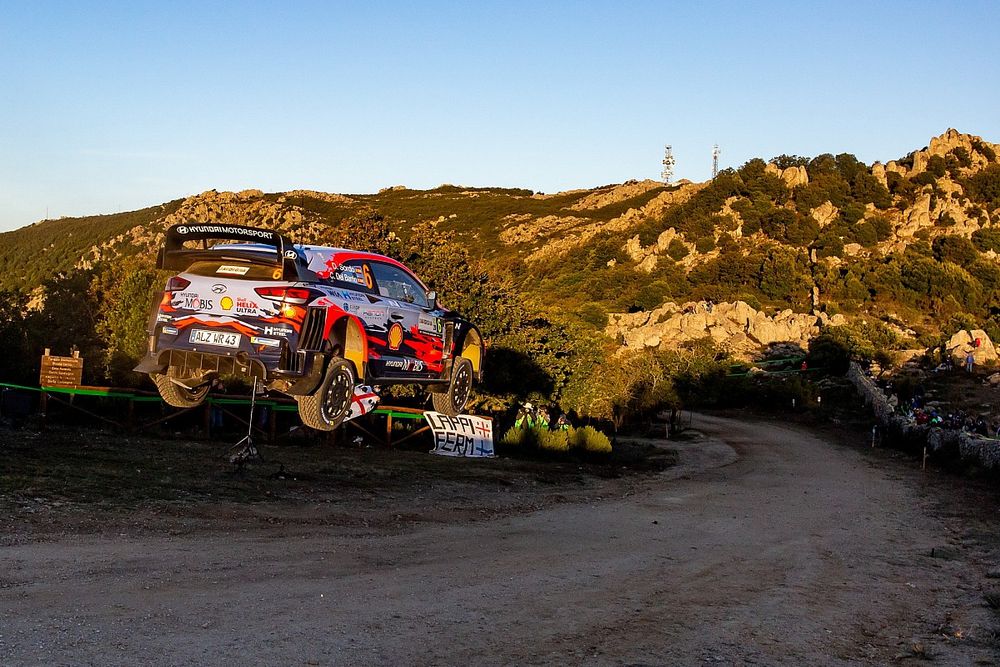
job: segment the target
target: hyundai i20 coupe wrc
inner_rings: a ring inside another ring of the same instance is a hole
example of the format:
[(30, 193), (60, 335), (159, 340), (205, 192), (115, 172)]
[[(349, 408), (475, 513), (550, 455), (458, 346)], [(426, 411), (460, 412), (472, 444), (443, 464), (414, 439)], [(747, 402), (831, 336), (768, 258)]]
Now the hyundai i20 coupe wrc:
[(168, 228), (156, 267), (179, 272), (168, 280), (159, 302), (153, 305), (149, 326), (148, 353), (134, 370), (149, 374), (167, 404), (185, 409), (202, 404), (216, 376), (236, 374), (256, 378), (258, 386), (295, 397), (302, 421), (309, 427), (326, 431), (336, 429), (350, 412), (356, 385), (417, 384), (429, 391), (435, 411), (454, 416), (466, 407), (474, 382), (481, 380), (485, 345), (477, 327), (437, 303), (437, 296), (400, 262), (378, 254), (330, 247), (295, 244), (275, 231), (227, 224), (194, 223)]

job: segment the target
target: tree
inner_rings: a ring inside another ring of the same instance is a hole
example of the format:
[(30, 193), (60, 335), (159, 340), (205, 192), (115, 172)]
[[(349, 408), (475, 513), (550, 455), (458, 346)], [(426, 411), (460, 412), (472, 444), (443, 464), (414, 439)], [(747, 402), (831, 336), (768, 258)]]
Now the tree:
[(152, 303), (157, 298), (160, 279), (157, 272), (143, 257), (134, 256), (116, 260), (103, 266), (91, 282), (89, 290), (97, 306), (96, 332), (104, 342), (105, 355), (103, 361), (106, 374), (115, 384), (134, 385), (142, 378), (131, 371), (146, 352), (146, 334)]
[(970, 265), (977, 259), (979, 254), (972, 242), (965, 237), (954, 235), (937, 237), (932, 244), (932, 248), (935, 258), (940, 261), (949, 261), (964, 266)]
[(26, 321), (27, 317), (26, 307), (27, 298), (22, 292), (11, 290), (0, 290), (0, 346), (3, 350), (0, 360), (0, 381), (16, 383), (33, 383), (37, 378), (37, 368)]

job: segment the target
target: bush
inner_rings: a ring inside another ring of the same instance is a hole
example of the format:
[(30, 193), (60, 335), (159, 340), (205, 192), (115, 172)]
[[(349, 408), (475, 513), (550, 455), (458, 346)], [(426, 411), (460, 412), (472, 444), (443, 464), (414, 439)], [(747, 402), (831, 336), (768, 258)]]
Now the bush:
[(983, 228), (973, 232), (971, 239), (974, 246), (979, 250), (983, 252), (991, 251), (1000, 252), (1000, 229), (994, 228)]
[(577, 429), (571, 428), (567, 430), (550, 430), (544, 427), (536, 426), (532, 428), (523, 428), (511, 427), (505, 432), (500, 444), (505, 446), (526, 449), (536, 449), (552, 452), (568, 452), (571, 448), (593, 453), (610, 453), (612, 448), (609, 438), (604, 434), (590, 426), (585, 426)]
[(676, 261), (679, 261), (686, 257), (689, 253), (688, 247), (678, 238), (672, 239), (667, 248), (667, 254)]
[(525, 445), (527, 438), (530, 434), (529, 429), (520, 428), (512, 426), (505, 433), (501, 440), (502, 445), (514, 447), (521, 447)]
[(612, 446), (608, 437), (603, 433), (590, 426), (586, 426), (576, 429), (572, 429), (568, 432), (569, 442), (572, 447), (582, 449), (589, 452), (600, 453), (610, 453), (612, 450)]
[(562, 452), (568, 451), (570, 446), (569, 439), (569, 432), (562, 430), (549, 430), (545, 428), (536, 427), (534, 430), (537, 438), (538, 446), (542, 450)]

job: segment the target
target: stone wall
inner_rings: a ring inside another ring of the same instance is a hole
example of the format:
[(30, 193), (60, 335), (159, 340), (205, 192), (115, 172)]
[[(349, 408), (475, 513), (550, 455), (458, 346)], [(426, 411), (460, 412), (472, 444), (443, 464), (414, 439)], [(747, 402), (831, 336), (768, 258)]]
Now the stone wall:
[(918, 440), (926, 444), (931, 452), (943, 455), (953, 452), (964, 460), (974, 460), (988, 468), (1000, 468), (1000, 440), (985, 437), (955, 429), (948, 429), (917, 424), (905, 415), (897, 413), (886, 395), (864, 371), (858, 364), (851, 362), (847, 376), (875, 415), (883, 429), (902, 434), (905, 438)]

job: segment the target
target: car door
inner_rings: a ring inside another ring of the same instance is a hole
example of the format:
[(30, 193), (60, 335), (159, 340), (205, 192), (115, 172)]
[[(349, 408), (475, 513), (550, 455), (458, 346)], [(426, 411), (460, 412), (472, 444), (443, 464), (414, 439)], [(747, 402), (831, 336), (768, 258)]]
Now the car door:
[(368, 263), (374, 282), (374, 288), (379, 300), (378, 306), (385, 309), (385, 322), (384, 347), (379, 352), (384, 360), (383, 373), (386, 378), (410, 378), (419, 379), (439, 376), (442, 370), (443, 324), (438, 312), (431, 310), (424, 286), (410, 273), (398, 265), (376, 260)]

